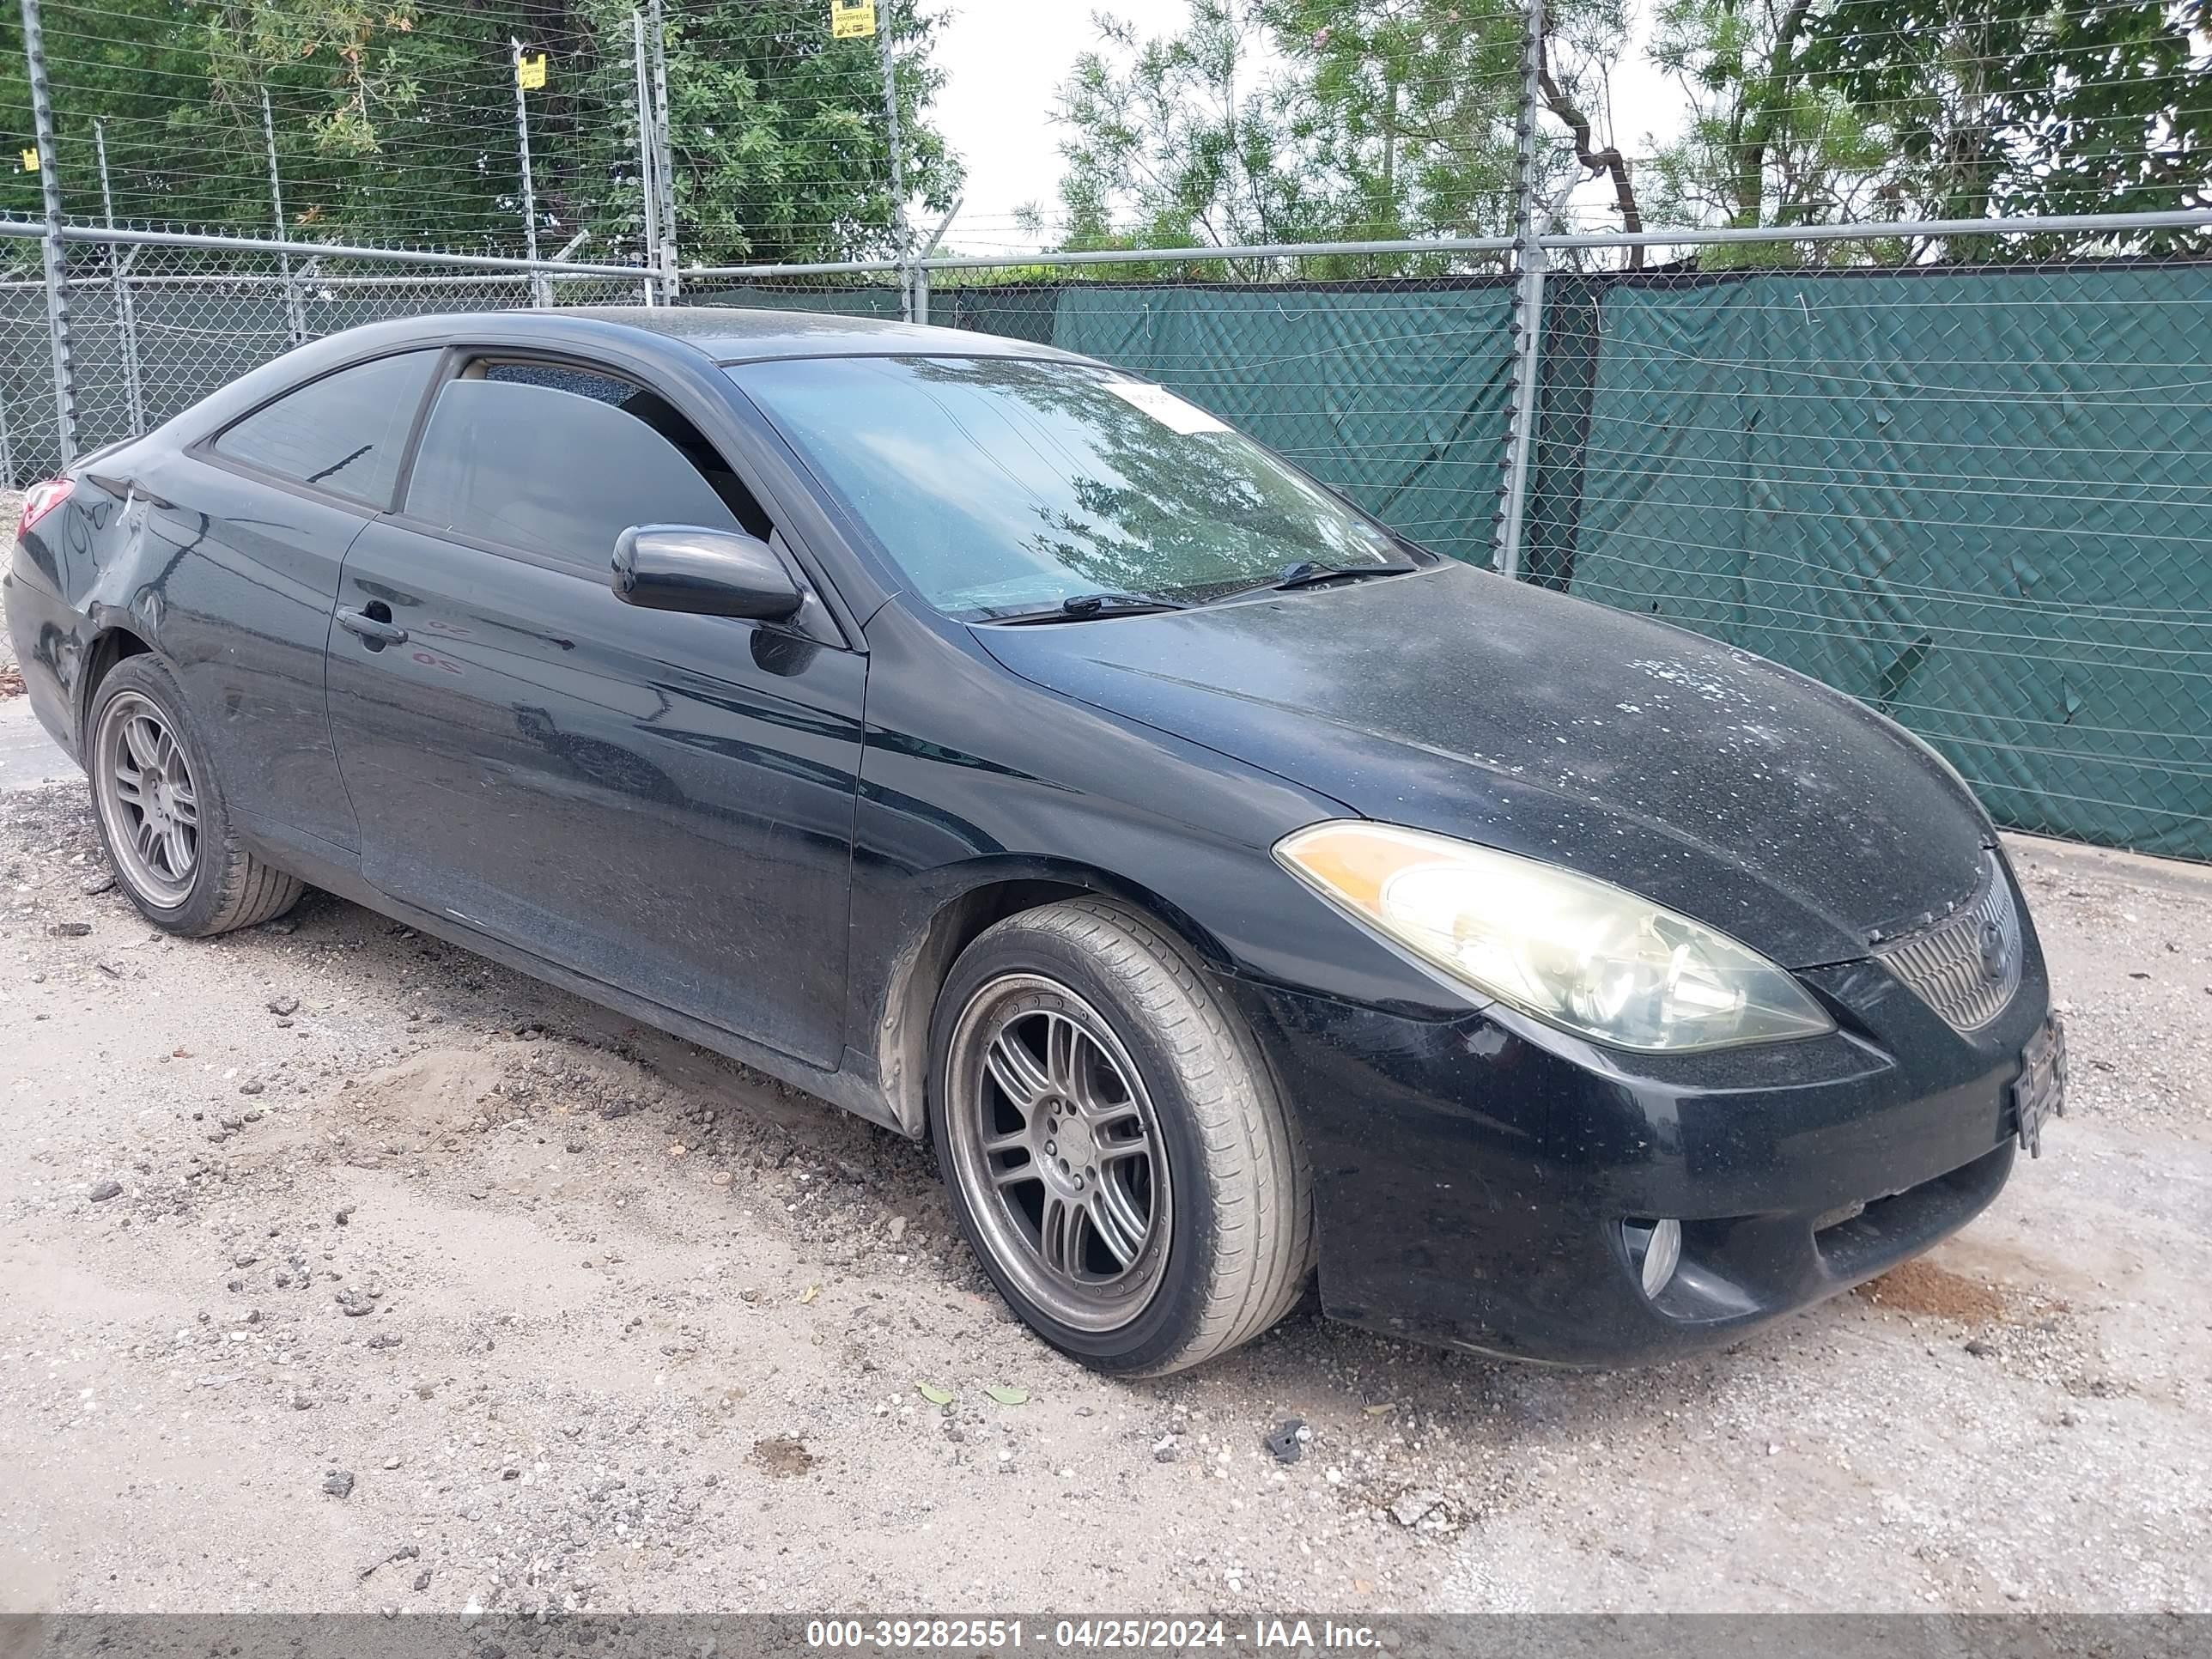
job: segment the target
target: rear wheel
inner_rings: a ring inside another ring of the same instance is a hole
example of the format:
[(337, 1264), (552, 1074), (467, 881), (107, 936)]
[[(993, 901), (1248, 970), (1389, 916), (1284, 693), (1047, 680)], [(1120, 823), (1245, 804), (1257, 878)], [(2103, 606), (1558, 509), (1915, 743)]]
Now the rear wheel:
[(167, 931), (190, 936), (210, 935), (270, 920), (292, 907), (304, 890), (301, 882), (252, 856), (234, 835), (221, 785), (193, 730), (174, 678), (157, 658), (140, 653), (118, 663), (96, 690), (87, 729), (86, 758), (94, 811), (118, 882), (148, 920)]
[(1139, 913), (1109, 902), (1081, 899), (1027, 912), (996, 924), (960, 957), (940, 998), (933, 1030), (932, 1128), (963, 1229), (1008, 1304), (1047, 1340), (1093, 1368), (1118, 1375), (1160, 1375), (1189, 1367), (1261, 1334), (1294, 1305), (1313, 1261), (1310, 1181), (1298, 1139), (1249, 1030), (1174, 939)]

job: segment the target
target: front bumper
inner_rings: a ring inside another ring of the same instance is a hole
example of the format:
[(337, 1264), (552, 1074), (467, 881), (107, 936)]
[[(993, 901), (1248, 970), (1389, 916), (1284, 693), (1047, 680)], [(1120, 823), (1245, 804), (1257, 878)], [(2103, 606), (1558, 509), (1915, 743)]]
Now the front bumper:
[[(1890, 1268), (1959, 1228), (1996, 1198), (2015, 1157), (2010, 1091), (2024, 1048), (2050, 1015), (2045, 966), (2031, 933), (2021, 988), (1997, 1020), (1970, 1037), (1954, 1031), (1875, 962), (1803, 973), (1839, 1018), (1840, 1030), (1824, 1038), (1680, 1057), (1621, 1056), (1499, 1008), (1432, 1022), (1239, 981), (1234, 988), (1299, 1116), (1313, 1166), (1323, 1306), (1333, 1317), (1390, 1334), (1521, 1359), (1594, 1366), (1643, 1364), (1714, 1346)], [(1682, 1223), (1681, 1266), (1655, 1300), (1642, 1292), (1622, 1223), (1662, 1217)]]

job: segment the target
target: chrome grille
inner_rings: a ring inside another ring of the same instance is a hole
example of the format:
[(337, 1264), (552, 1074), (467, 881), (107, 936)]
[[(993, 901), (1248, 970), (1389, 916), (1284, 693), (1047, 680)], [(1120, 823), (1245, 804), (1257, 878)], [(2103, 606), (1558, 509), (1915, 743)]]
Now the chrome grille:
[(2004, 1009), (2020, 987), (2024, 957), (2021, 917), (2012, 886), (1996, 853), (1986, 854), (1984, 882), (1974, 901), (1918, 933), (1878, 947), (1876, 953), (1887, 967), (1953, 1028), (1966, 1033), (1990, 1023)]

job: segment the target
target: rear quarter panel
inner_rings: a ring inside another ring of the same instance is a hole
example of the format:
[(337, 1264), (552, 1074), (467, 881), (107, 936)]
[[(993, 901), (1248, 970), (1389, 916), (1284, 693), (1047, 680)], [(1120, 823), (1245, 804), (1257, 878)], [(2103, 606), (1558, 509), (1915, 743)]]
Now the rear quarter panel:
[(132, 625), (174, 670), (233, 810), (249, 830), (280, 843), (305, 837), (311, 850), (358, 849), (357, 823), (337, 766), (325, 696), (325, 654), (343, 557), (369, 513), (276, 488), (173, 450), (154, 457), (139, 473), (112, 557), (94, 582), (92, 615)]
[(325, 652), (343, 555), (368, 515), (271, 488), (147, 440), (100, 457), (82, 474), (70, 500), (19, 542), (9, 574), (9, 612), (29, 691), (41, 721), (82, 764), (81, 742), (101, 637), (122, 629), (161, 658), (175, 672), (191, 715), (241, 826), (270, 842), (301, 842), (321, 854), (358, 847), (354, 817), (335, 763), (325, 691)]
[(116, 534), (122, 503), (96, 480), (81, 477), (70, 499), (15, 541), (4, 579), (4, 604), (10, 637), (29, 701), (42, 726), (68, 754), (80, 759), (83, 675), (99, 629), (84, 609), (100, 571), (100, 556), (96, 544)]

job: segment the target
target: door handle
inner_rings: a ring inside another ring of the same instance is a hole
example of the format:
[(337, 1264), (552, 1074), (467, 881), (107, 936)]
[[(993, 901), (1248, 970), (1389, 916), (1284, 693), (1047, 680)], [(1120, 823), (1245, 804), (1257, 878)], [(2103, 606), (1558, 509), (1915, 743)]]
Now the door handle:
[(341, 608), (337, 611), (335, 618), (339, 626), (357, 635), (373, 650), (380, 649), (386, 645), (404, 642), (409, 637), (407, 630), (391, 622), (389, 608), (378, 600), (363, 611)]

